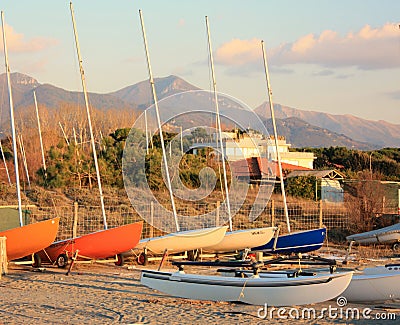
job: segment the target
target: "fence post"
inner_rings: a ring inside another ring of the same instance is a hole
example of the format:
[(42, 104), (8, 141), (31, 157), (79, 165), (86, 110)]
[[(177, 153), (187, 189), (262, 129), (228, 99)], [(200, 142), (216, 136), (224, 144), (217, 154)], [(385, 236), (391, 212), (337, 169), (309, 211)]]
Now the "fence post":
[(220, 201), (217, 201), (216, 210), (216, 226), (219, 226), (219, 222), (220, 224), (219, 220), (220, 214), (219, 215), (220, 211)]
[(2, 276), (2, 275), (8, 273), (7, 255), (6, 248), (6, 237), (0, 237), (0, 280)]
[(319, 228), (322, 228), (323, 226), (323, 202), (321, 199), (319, 202)]
[(275, 225), (275, 207), (274, 200), (271, 200), (271, 226), (274, 227)]
[(75, 238), (77, 237), (77, 233), (78, 217), (78, 203), (76, 200), (74, 203), (73, 224), (72, 233), (72, 235), (73, 238)]

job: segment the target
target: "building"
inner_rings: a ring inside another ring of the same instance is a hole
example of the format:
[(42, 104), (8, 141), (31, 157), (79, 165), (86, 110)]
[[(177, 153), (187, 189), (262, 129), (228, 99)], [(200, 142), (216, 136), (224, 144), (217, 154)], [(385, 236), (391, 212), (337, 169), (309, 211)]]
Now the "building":
[(341, 184), (344, 179), (344, 175), (336, 170), (331, 169), (329, 170), (313, 170), (305, 171), (307, 170), (299, 171), (301, 170), (293, 171), (287, 175), (287, 178), (293, 177), (306, 176), (310, 177), (314, 176), (316, 179), (316, 193), (320, 192), (320, 196), (316, 195), (317, 198), (323, 201), (328, 202), (344, 202), (344, 191)]
[[(236, 161), (256, 157), (267, 157), (268, 160), (277, 161), (275, 139), (272, 135), (267, 138), (263, 135), (252, 130), (244, 132), (239, 131), (235, 132), (222, 132), (222, 140), (224, 148), (224, 154), (228, 161)], [(289, 165), (293, 165), (309, 169), (313, 169), (313, 164), (315, 157), (313, 153), (309, 152), (290, 152), (289, 149), (291, 144), (286, 143), (286, 138), (282, 136), (278, 136), (278, 148), (281, 158), (281, 162)], [(214, 133), (211, 138), (216, 142), (206, 143), (197, 143), (192, 146), (194, 154), (196, 152), (196, 147), (209, 147), (215, 150), (219, 147), (218, 133)]]

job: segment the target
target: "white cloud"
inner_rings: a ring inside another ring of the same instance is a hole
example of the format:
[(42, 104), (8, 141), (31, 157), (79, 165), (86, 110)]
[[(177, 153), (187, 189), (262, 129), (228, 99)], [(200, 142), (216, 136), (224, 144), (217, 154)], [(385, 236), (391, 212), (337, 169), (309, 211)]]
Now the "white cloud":
[[(302, 37), (292, 43), (285, 43), (276, 48), (268, 50), (269, 61), (276, 65), (303, 64), (305, 63), (318, 65), (331, 68), (352, 66), (361, 69), (382, 69), (400, 66), (399, 44), (400, 34), (397, 24), (388, 23), (379, 28), (373, 28), (367, 24), (356, 33), (350, 32), (346, 36), (341, 36), (333, 30), (325, 30), (319, 35), (309, 34)], [(246, 40), (235, 39), (224, 44), (216, 50), (216, 62), (226, 65), (248, 68), (260, 63), (262, 55), (260, 41), (256, 39)]]
[[(6, 24), (6, 33), (7, 47), (9, 52), (15, 52), (19, 53), (30, 52), (36, 52), (41, 51), (49, 47), (56, 45), (58, 41), (54, 39), (42, 37), (36, 37), (29, 39), (25, 38), (24, 34), (18, 33), (14, 30), (12, 26)], [(1, 36), (0, 41), (1, 47), (3, 47), (3, 39)]]
[(261, 41), (258, 39), (246, 40), (234, 39), (229, 42), (224, 44), (216, 50), (215, 55), (216, 62), (228, 65), (240, 66), (248, 63), (252, 63), (260, 58), (261, 52)]

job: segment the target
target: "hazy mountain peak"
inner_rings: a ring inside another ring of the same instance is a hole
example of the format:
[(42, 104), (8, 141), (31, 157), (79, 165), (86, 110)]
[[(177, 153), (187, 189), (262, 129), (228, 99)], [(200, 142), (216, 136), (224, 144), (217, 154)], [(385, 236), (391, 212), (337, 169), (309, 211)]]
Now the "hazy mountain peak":
[[(34, 87), (38, 86), (39, 84), (37, 80), (27, 75), (17, 72), (10, 74), (10, 78), (14, 86), (15, 85), (20, 85)], [(5, 79), (6, 75), (4, 72), (1, 77)], [(4, 78), (3, 76), (4, 74)]]

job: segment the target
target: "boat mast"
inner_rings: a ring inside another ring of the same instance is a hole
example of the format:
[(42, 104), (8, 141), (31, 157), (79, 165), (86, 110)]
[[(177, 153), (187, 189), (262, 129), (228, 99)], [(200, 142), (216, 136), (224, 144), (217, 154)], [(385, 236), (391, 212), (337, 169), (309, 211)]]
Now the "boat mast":
[(96, 172), (101, 204), (103, 220), (104, 225), (104, 229), (108, 229), (105, 210), (104, 203), (104, 199), (101, 182), (99, 169), (94, 138), (92, 125), (91, 120), (90, 111), (86, 86), (83, 67), (82, 60), (80, 52), (78, 36), (76, 26), (73, 8), (72, 2), (70, 2), (70, 8), (72, 20), (75, 39), (78, 60), (79, 64), (81, 79), (85, 102), (87, 114), (89, 130), (90, 134), (90, 139), (93, 155)]
[(289, 234), (291, 232), (286, 197), (283, 177), (281, 161), (278, 143), (278, 137), (275, 118), (274, 109), (272, 99), (272, 92), (270, 84), (268, 68), (267, 59), (264, 43), (264, 41), (261, 41), (261, 44), (263, 55), (264, 66), (267, 86), (267, 91), (268, 93), (270, 110), (274, 133), (275, 146), (277, 158), (279, 173), (280, 182), (282, 195), (284, 206), (284, 211), (288, 230)]
[(47, 171), (45, 158), (44, 154), (44, 150), (42, 138), (41, 127), (39, 114), (38, 109), (37, 100), (35, 91), (33, 91), (34, 102), (35, 106), (37, 120), (38, 126), (38, 130), (40, 143), (42, 158), (43, 167), (44, 171), (44, 176), (46, 180), (47, 177)]
[(1, 15), (3, 35), (3, 41), (5, 61), (9, 97), (10, 111), (10, 116), (12, 136), (12, 143), (14, 155), (14, 162), (15, 172), (16, 184), (18, 203), (18, 210), (19, 216), (20, 226), (23, 226), (22, 207), (21, 193), (20, 184), (19, 174), (18, 155), (16, 139), (15, 123), (14, 118), (14, 112), (12, 92), (11, 85), (10, 74), (10, 70), (8, 60), (8, 56), (6, 39), (5, 22), (4, 17), (4, 13), (5, 12), (1, 11)]
[(144, 44), (147, 61), (147, 64), (149, 76), (149, 81), (151, 86), (156, 114), (157, 121), (158, 125), (162, 150), (163, 163), (164, 163), (168, 189), (169, 191), (172, 208), (175, 221), (176, 229), (178, 231), (180, 230), (177, 215), (172, 187), (170, 178), (169, 173), (167, 161), (164, 141), (162, 132), (162, 128), (159, 111), (157, 98), (153, 76), (151, 66), (146, 35), (142, 11), (139, 9), (139, 13), (142, 30)]
[(214, 97), (216, 113), (217, 124), (218, 132), (218, 136), (220, 144), (223, 172), (226, 197), (227, 208), (229, 220), (229, 226), (231, 232), (232, 230), (232, 219), (231, 215), (229, 195), (227, 177), (226, 172), (225, 157), (223, 143), (221, 125), (219, 110), (218, 99), (215, 74), (214, 69), (214, 65), (212, 52), (212, 48), (208, 18), (207, 16), (205, 17), (206, 23), (207, 33), (210, 62), (211, 66), (212, 78)]

